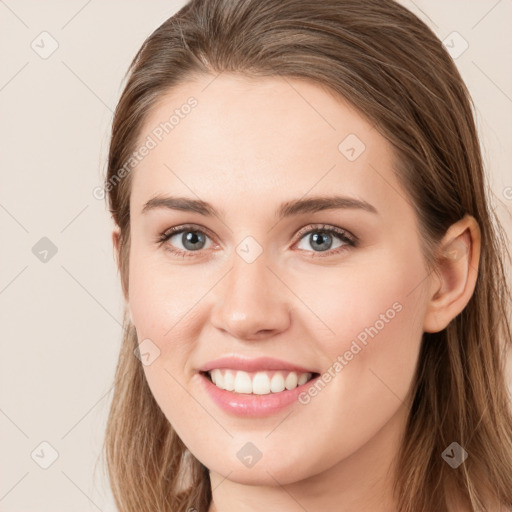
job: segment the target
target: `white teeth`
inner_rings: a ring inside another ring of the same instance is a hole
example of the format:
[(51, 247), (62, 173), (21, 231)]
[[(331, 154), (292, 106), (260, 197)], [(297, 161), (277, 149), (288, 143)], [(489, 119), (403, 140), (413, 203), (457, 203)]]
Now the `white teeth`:
[(289, 390), (293, 389), (297, 387), (298, 380), (297, 375), (295, 372), (290, 372), (286, 378), (285, 383), (285, 388)]
[(285, 387), (285, 381), (283, 376), (280, 372), (276, 372), (278, 373), (275, 373), (270, 382), (270, 390), (275, 393), (284, 391)]
[(235, 380), (234, 385), (235, 383), (234, 391), (238, 393), (252, 393), (252, 384), (251, 379), (248, 373), (242, 371), (238, 371)]
[(298, 379), (298, 384), (299, 386), (305, 384), (307, 382), (308, 378), (307, 374), (301, 374)]
[(271, 372), (259, 371), (261, 372), (250, 373), (243, 371), (214, 369), (208, 372), (213, 383), (219, 388), (238, 393), (263, 395), (281, 392), (286, 389), (291, 390), (306, 383), (312, 377), (312, 373), (306, 373), (298, 374), (292, 371), (288, 372), (281, 371)]
[(259, 394), (261, 395), (270, 393), (270, 380), (268, 376), (263, 372), (258, 372), (254, 377), (252, 381), (252, 392), (255, 394)]
[(220, 370), (217, 369), (210, 372), (210, 373), (212, 380), (218, 387), (223, 388), (224, 384), (224, 378), (220, 371)]
[[(226, 372), (224, 376), (224, 384), (223, 389), (225, 389), (229, 391), (231, 391), (235, 390), (235, 375), (231, 372)], [(221, 371), (219, 370), (215, 370), (219, 372)]]

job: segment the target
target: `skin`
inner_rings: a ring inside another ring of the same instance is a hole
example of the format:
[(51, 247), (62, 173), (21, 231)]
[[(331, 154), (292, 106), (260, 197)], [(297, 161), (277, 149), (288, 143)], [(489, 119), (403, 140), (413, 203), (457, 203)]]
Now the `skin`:
[[(128, 304), (140, 342), (149, 337), (161, 353), (144, 371), (156, 401), (189, 450), (210, 470), (214, 498), (209, 512), (335, 510), (347, 512), (392, 511), (396, 505), (390, 489), (393, 463), (408, 413), (409, 393), (417, 363), (422, 333), (442, 330), (466, 306), (475, 288), (480, 250), (480, 232), (474, 217), (467, 216), (450, 227), (440, 246), (442, 258), (437, 272), (428, 273), (421, 250), (416, 216), (393, 170), (396, 158), (391, 145), (352, 107), (311, 82), (295, 79), (269, 78), (253, 80), (225, 72), (212, 81), (213, 76), (200, 76), (172, 89), (151, 112), (138, 140), (143, 141), (152, 130), (193, 95), (199, 104), (135, 167), (130, 201), (131, 233)], [(403, 307), (306, 406), (298, 403), (266, 418), (242, 418), (221, 411), (203, 390), (196, 370), (202, 364), (226, 354), (277, 357), (324, 373), (349, 347), (358, 334), (374, 324), (396, 302)], [(283, 201), (335, 193), (366, 200), (378, 210), (378, 215), (358, 209), (332, 209), (311, 213), (302, 213), (279, 221), (274, 213)], [(218, 217), (162, 208), (140, 213), (144, 204), (158, 193), (205, 200), (223, 213)], [(188, 251), (179, 233), (160, 246), (155, 240), (169, 227), (190, 224), (206, 233), (205, 244), (189, 257), (174, 256), (165, 246)], [(344, 229), (359, 239), (359, 245), (353, 248), (333, 235), (330, 255), (325, 258), (308, 234), (297, 237), (300, 228), (320, 228), (324, 224)], [(348, 134), (355, 134), (367, 147), (355, 161), (349, 161), (337, 147)], [(250, 264), (236, 253), (237, 244), (251, 235), (264, 251)], [(237, 452), (250, 440), (263, 455), (250, 469), (237, 458)], [(118, 249), (119, 233), (114, 229), (113, 244)], [(453, 249), (458, 251), (456, 258), (443, 256)], [(334, 254), (344, 244), (346, 250)]]

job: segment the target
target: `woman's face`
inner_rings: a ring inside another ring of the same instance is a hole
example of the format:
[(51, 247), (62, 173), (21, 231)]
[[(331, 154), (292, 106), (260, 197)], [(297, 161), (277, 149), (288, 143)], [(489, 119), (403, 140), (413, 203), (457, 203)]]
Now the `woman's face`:
[[(129, 305), (141, 348), (145, 375), (158, 404), (191, 453), (211, 470), (241, 483), (292, 483), (320, 473), (371, 447), (374, 458), (395, 440), (409, 410), (405, 404), (417, 362), (427, 302), (427, 273), (421, 251), (417, 221), (406, 194), (395, 177), (393, 148), (360, 114), (313, 83), (295, 79), (268, 78), (255, 81), (225, 73), (214, 79), (207, 75), (176, 87), (151, 111), (137, 144), (141, 161), (134, 170), (131, 197), (131, 240), (129, 274)], [(237, 375), (244, 367), (236, 362), (212, 363), (229, 389), (221, 391), (200, 370), (213, 360), (230, 356), (250, 361), (264, 356), (282, 361), (273, 366), (259, 362)], [(209, 208), (188, 208), (186, 203), (147, 202), (169, 196), (208, 203)], [(301, 368), (296, 378), (318, 377), (292, 390), (297, 383), (290, 369), (291, 364)], [(172, 227), (186, 227), (163, 242), (158, 240)], [(321, 199), (345, 197), (323, 209)]]

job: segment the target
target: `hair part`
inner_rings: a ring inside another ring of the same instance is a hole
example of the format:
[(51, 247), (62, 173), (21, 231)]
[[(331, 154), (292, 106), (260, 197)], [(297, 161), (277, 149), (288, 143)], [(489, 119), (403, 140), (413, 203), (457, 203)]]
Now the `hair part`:
[[(397, 162), (394, 170), (416, 213), (427, 270), (435, 272), (440, 240), (450, 225), (469, 213), (477, 220), (482, 234), (479, 273), (474, 293), (465, 309), (440, 333), (424, 333), (413, 388), (413, 401), (397, 462), (395, 489), (400, 512), (447, 512), (458, 501), (470, 511), (491, 511), (488, 499), (512, 508), (512, 420), (505, 374), (506, 350), (511, 345), (512, 333), (508, 318), (512, 309), (504, 261), (511, 261), (506, 234), (490, 204), (470, 95), (455, 65), (436, 35), (418, 18), (393, 0), (236, 0), (193, 0), (161, 25), (145, 41), (130, 65), (127, 82), (115, 111), (108, 159), (107, 182), (125, 165), (136, 145), (146, 118), (165, 93), (199, 75), (228, 72), (256, 78), (281, 76), (307, 80), (353, 105), (394, 146)], [(137, 345), (136, 331), (125, 313), (123, 340), (115, 377), (115, 389), (106, 432), (104, 450), (115, 500), (120, 512), (207, 510), (212, 499), (208, 470), (188, 451), (153, 398), (139, 360), (132, 354)], [(132, 173), (108, 190), (109, 209), (120, 232), (119, 265), (124, 296), (129, 298), (130, 200)], [(454, 471), (440, 455), (455, 440), (470, 454), (467, 460)]]

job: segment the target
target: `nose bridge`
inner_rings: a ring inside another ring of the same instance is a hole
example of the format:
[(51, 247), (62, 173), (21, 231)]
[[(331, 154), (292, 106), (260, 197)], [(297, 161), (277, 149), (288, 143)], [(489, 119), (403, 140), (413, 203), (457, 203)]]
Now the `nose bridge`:
[(270, 263), (264, 251), (254, 259), (247, 257), (248, 252), (238, 251), (233, 256), (232, 267), (218, 291), (218, 301), (214, 308), (212, 316), (212, 321), (217, 328), (227, 331), (236, 338), (250, 338), (257, 335), (261, 336), (262, 331), (275, 333), (286, 328), (289, 322), (289, 313), (290, 309), (285, 288), (266, 265)]

